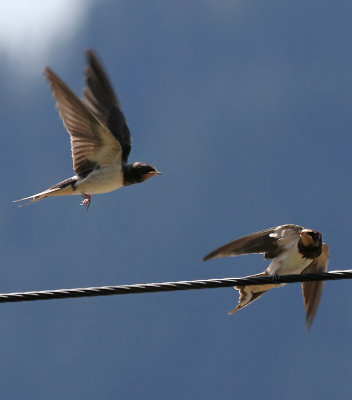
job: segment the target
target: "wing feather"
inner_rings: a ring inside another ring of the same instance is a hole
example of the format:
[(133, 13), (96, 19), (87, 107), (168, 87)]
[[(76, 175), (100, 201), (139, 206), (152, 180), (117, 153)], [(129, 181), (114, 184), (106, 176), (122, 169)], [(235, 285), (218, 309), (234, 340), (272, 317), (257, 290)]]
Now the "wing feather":
[(120, 143), (122, 150), (122, 159), (126, 163), (131, 150), (131, 136), (127, 125), (126, 120), (117, 97), (101, 62), (96, 54), (93, 50), (88, 50), (86, 54), (88, 62), (88, 66), (85, 71), (86, 79), (86, 87), (83, 94), (83, 102), (87, 107), (111, 132)]
[(73, 92), (48, 66), (45, 70), (46, 76), (57, 102), (56, 104), (65, 127), (70, 135), (73, 161), (73, 167), (76, 174), (81, 177), (85, 176), (97, 165), (102, 166), (112, 164), (117, 162), (121, 162), (122, 152), (120, 144), (114, 137), (110, 131), (97, 117), (93, 115), (77, 96)]
[[(319, 306), (323, 291), (325, 283), (324, 281), (315, 281), (311, 282), (306, 282), (302, 283), (302, 289), (304, 300), (304, 308), (306, 311), (306, 327), (309, 329), (314, 319)], [(312, 261), (310, 265), (301, 272), (303, 273), (315, 273), (326, 272), (328, 271), (329, 253), (329, 248), (327, 244), (323, 243), (322, 248), (322, 252), (320, 256)]]
[(286, 230), (293, 230), (298, 232), (302, 227), (295, 225), (291, 225), (287, 224), (251, 234), (228, 243), (211, 252), (202, 259), (205, 261), (214, 258), (237, 256), (239, 255), (257, 253), (264, 253), (266, 259), (276, 257), (281, 251), (279, 243), (282, 233)]

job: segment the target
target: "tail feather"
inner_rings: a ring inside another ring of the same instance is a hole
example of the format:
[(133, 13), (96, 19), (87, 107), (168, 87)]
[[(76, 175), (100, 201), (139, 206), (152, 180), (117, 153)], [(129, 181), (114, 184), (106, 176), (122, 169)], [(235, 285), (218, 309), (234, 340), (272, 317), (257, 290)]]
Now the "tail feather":
[[(244, 287), (235, 287), (236, 290), (238, 290), (240, 295), (239, 299), (238, 304), (234, 309), (229, 312), (229, 316), (236, 312), (245, 307), (259, 298), (269, 290), (272, 288), (269, 288), (265, 290), (260, 289), (260, 286), (246, 286)], [(262, 290), (260, 291), (254, 291), (256, 288)]]
[(31, 200), (27, 202), (19, 205), (18, 207), (26, 206), (34, 203), (35, 202), (42, 200), (55, 194), (52, 193), (57, 192), (57, 191), (61, 189), (59, 188), (54, 188), (43, 191), (37, 194), (26, 197), (12, 201), (15, 203), (24, 201), (29, 200)]
[(15, 202), (19, 202), (23, 201), (30, 200), (29, 202), (19, 205), (19, 207), (32, 204), (33, 203), (52, 196), (62, 196), (76, 194), (80, 194), (75, 191), (75, 185), (79, 179), (75, 176), (58, 183), (57, 184), (42, 192), (26, 197), (12, 201)]
[[(284, 284), (266, 284), (264, 285), (257, 285), (239, 286), (235, 286), (235, 289), (239, 291), (240, 298), (239, 296), (238, 305), (234, 309), (229, 312), (229, 316), (230, 315), (236, 312), (250, 304), (259, 298), (271, 289), (286, 285)], [(265, 272), (259, 274), (250, 276), (252, 277), (267, 276), (269, 275)]]

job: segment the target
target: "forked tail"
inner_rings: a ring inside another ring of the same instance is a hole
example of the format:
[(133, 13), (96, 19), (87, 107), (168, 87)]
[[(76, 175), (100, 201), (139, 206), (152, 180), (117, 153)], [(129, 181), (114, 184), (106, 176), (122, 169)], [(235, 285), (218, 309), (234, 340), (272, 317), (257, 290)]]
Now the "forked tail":
[(28, 202), (18, 205), (18, 207), (26, 206), (34, 203), (38, 201), (42, 200), (46, 198), (55, 195), (53, 194), (61, 189), (59, 188), (52, 188), (54, 189), (49, 189), (47, 190), (34, 195), (19, 199), (13, 201), (14, 203), (29, 200)]

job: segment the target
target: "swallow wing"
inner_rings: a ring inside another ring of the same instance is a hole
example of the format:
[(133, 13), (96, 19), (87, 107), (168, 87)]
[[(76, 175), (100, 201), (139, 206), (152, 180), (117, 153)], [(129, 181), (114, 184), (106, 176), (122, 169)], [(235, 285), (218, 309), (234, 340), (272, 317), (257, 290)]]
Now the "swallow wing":
[(74, 171), (78, 176), (83, 178), (89, 174), (96, 166), (104, 166), (120, 162), (122, 157), (122, 150), (120, 145), (116, 140), (108, 128), (101, 123), (88, 109), (82, 102), (60, 78), (48, 67), (44, 71), (57, 102), (56, 105), (65, 126), (70, 136)]
[(303, 228), (296, 225), (283, 225), (258, 232), (252, 234), (238, 239), (222, 246), (208, 254), (202, 259), (205, 261), (213, 258), (228, 257), (246, 254), (259, 253), (264, 253), (267, 260), (275, 257), (280, 254), (282, 250), (281, 242), (280, 240), (285, 238), (285, 232), (290, 231), (298, 232)]
[[(302, 283), (302, 289), (304, 300), (304, 308), (306, 311), (306, 327), (309, 329), (315, 317), (321, 298), (324, 287), (325, 281), (314, 281), (312, 282), (306, 282)], [(312, 261), (310, 265), (301, 272), (303, 273), (319, 273), (328, 271), (329, 253), (329, 249), (327, 244), (323, 243), (322, 248), (322, 252), (320, 256)]]
[(121, 146), (122, 150), (122, 161), (127, 162), (131, 149), (131, 136), (123, 113), (117, 97), (102, 64), (94, 51), (88, 50), (86, 54), (88, 62), (88, 66), (85, 71), (86, 79), (86, 87), (83, 94), (83, 102), (87, 107), (110, 131)]

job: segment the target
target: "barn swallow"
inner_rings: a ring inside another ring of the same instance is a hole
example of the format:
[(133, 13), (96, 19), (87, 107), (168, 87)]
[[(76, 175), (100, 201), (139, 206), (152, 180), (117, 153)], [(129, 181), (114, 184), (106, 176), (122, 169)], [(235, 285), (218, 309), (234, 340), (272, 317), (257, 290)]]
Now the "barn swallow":
[(121, 106), (102, 64), (94, 51), (88, 50), (86, 54), (89, 66), (85, 69), (86, 83), (82, 101), (70, 89), (49, 67), (45, 67), (45, 74), (57, 102), (56, 105), (65, 126), (70, 136), (74, 176), (56, 184), (45, 191), (15, 201), (30, 200), (28, 204), (53, 196), (80, 195), (85, 199), (81, 204), (88, 209), (93, 194), (107, 193), (132, 184), (143, 182), (157, 174), (161, 174), (154, 166), (140, 162), (129, 164), (128, 159), (131, 149), (131, 136)]
[[(265, 259), (272, 259), (271, 263), (265, 271), (253, 276), (274, 276), (278, 274), (289, 274), (312, 273), (327, 272), (329, 259), (329, 250), (328, 245), (322, 242), (322, 236), (320, 232), (295, 225), (287, 224), (262, 231), (246, 236), (231, 242), (215, 250), (204, 257), (204, 261), (209, 259), (216, 258), (236, 256), (246, 254), (263, 253)], [(306, 311), (306, 327), (309, 328), (313, 321), (318, 308), (324, 286), (324, 282), (303, 282), (302, 287), (304, 302), (304, 307)], [(238, 305), (228, 314), (232, 314), (245, 307), (260, 297), (269, 290), (278, 287), (286, 285), (284, 284), (267, 284), (265, 285), (252, 285), (241, 287), (235, 287), (239, 292), (240, 295)]]

